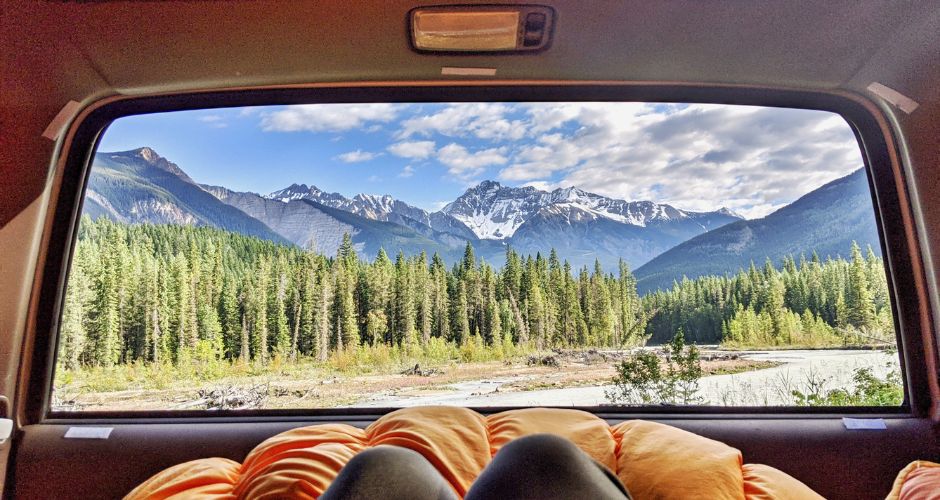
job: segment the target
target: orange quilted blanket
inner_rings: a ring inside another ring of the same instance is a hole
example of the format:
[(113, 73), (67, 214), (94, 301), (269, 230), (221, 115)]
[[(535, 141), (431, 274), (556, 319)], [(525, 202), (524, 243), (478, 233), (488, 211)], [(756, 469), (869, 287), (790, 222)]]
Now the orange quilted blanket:
[(552, 433), (569, 439), (596, 460), (610, 468), (622, 479), (635, 499), (815, 499), (822, 498), (798, 480), (770, 466), (743, 463), (740, 451), (724, 444), (670, 426), (639, 420), (628, 421), (612, 426), (592, 414), (574, 410), (536, 408), (511, 411), (485, 416), (467, 409), (451, 407), (422, 407), (399, 410), (384, 416), (364, 429), (342, 424), (313, 425), (284, 432), (259, 444), (241, 463), (221, 458), (208, 458), (184, 463), (160, 472), (130, 492), (127, 499), (204, 498), (223, 499), (246, 498), (318, 498), (342, 468), (359, 450), (383, 444), (406, 447), (421, 453), (442, 473), (458, 495), (463, 496), (479, 473), (503, 445), (516, 438), (535, 433)]

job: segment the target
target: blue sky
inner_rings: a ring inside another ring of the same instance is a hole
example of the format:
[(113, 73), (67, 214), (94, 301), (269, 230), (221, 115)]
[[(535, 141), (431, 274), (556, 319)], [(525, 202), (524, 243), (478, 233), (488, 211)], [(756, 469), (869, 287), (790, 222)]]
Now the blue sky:
[(624, 103), (466, 103), (458, 104), (340, 104), (218, 109), (142, 115), (118, 120), (106, 132), (99, 151), (120, 151), (148, 146), (175, 163), (198, 182), (265, 194), (299, 182), (351, 196), (357, 193), (388, 194), (422, 208), (434, 211), (483, 179), (492, 179), (511, 186), (532, 185), (541, 189), (574, 186), (614, 198), (668, 203), (681, 209), (702, 211), (728, 207), (750, 218), (763, 216), (821, 185), (861, 167), (861, 157), (849, 127), (839, 116), (824, 112), (739, 106)]

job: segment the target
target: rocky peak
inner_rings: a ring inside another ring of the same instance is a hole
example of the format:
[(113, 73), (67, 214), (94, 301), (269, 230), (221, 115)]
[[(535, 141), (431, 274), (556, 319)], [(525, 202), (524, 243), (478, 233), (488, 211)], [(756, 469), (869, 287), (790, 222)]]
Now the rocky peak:
[(272, 192), (265, 196), (265, 198), (277, 200), (284, 202), (301, 199), (315, 199), (322, 192), (315, 186), (309, 186), (305, 184), (299, 184), (295, 183), (285, 188)]
[(127, 151), (107, 153), (98, 153), (109, 158), (126, 164), (129, 163), (142, 162), (147, 165), (170, 173), (189, 183), (196, 184), (187, 174), (174, 163), (167, 160), (150, 147), (146, 146)]
[(135, 151), (136, 155), (143, 159), (149, 163), (153, 164), (160, 160), (164, 159), (151, 148), (149, 147), (142, 147)]
[(498, 190), (502, 187), (500, 183), (495, 181), (489, 180), (484, 180), (474, 187), (469, 189), (468, 191), (473, 191), (482, 192)]
[(555, 189), (551, 194), (555, 200), (574, 201), (592, 196), (596, 197), (597, 196), (586, 192), (576, 187), (572, 186), (573, 187), (561, 188)]
[(741, 219), (745, 219), (743, 216), (732, 210), (726, 207), (722, 207), (716, 211), (719, 214), (737, 218)]

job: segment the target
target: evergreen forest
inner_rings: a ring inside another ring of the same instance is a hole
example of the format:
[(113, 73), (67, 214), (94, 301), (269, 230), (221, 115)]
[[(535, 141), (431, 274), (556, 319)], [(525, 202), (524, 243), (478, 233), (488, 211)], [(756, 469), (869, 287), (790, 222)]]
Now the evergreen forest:
[(669, 342), (681, 328), (688, 342), (743, 347), (844, 345), (850, 343), (893, 343), (893, 324), (883, 263), (869, 248), (864, 256), (857, 244), (846, 250), (850, 258), (799, 255), (751, 266), (734, 274), (680, 280), (671, 289), (638, 296), (635, 276), (622, 261), (615, 273), (596, 266), (574, 269), (551, 249), (546, 254), (520, 255), (507, 246), (504, 262), (498, 265), (478, 259), (469, 243), (459, 261), (448, 265), (438, 254), (389, 255), (383, 250), (369, 260), (361, 258), (348, 234), (335, 255), (322, 255), (296, 247), (205, 226), (127, 224), (83, 217), (70, 271), (59, 337), (58, 364), (65, 369), (114, 366), (138, 362), (184, 364), (204, 359), (265, 364), (304, 357), (325, 361), (338, 353), (353, 353), (365, 346), (386, 345), (414, 354), (440, 347), (473, 345), (507, 351), (582, 347), (619, 348)]

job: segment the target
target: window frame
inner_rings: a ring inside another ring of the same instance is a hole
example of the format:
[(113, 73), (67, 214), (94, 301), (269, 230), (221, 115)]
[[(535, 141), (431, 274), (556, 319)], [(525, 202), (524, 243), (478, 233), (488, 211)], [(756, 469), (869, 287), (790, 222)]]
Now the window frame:
[[(429, 85), (340, 85), (198, 92), (114, 99), (94, 107), (75, 123), (61, 150), (67, 153), (54, 177), (61, 182), (46, 228), (47, 247), (35, 305), (31, 312), (34, 344), (20, 377), (25, 386), (24, 423), (183, 421), (235, 421), (265, 419), (368, 419), (398, 408), (310, 408), (285, 410), (105, 411), (62, 412), (50, 410), (62, 307), (91, 163), (101, 137), (113, 121), (126, 116), (163, 112), (247, 106), (305, 104), (394, 102), (577, 102), (612, 101), (665, 103), (702, 103), (807, 109), (832, 112), (841, 116), (854, 131), (866, 171), (887, 277), (905, 397), (901, 407), (825, 407), (615, 406), (575, 407), (609, 419), (635, 416), (740, 417), (795, 418), (855, 415), (902, 417), (925, 417), (932, 403), (924, 327), (930, 322), (918, 236), (912, 222), (912, 211), (894, 137), (882, 114), (859, 97), (850, 94), (732, 86), (663, 85), (610, 83), (540, 84), (499, 83), (437, 84)], [(516, 407), (475, 407), (482, 413), (493, 413)]]

